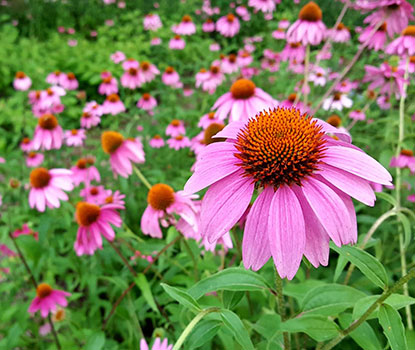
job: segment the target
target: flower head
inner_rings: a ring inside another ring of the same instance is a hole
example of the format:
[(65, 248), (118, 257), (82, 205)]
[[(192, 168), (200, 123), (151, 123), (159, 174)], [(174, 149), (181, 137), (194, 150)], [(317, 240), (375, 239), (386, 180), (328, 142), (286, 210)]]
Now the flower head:
[(44, 283), (40, 283), (36, 289), (36, 296), (29, 307), (28, 312), (33, 313), (40, 310), (42, 318), (46, 318), (51, 311), (55, 311), (58, 305), (65, 307), (67, 306), (67, 302), (66, 297), (70, 296), (71, 294), (65, 291), (52, 289), (51, 285)]

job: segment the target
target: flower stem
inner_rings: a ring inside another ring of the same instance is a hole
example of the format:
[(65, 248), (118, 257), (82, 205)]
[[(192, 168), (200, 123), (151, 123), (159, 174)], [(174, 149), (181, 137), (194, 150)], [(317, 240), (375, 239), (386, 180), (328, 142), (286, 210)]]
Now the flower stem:
[(308, 93), (306, 92), (308, 87), (309, 64), (310, 62), (310, 45), (306, 45), (306, 52), (304, 66), (304, 78), (303, 83), (299, 92), (296, 96), (296, 98), (294, 102), (295, 107), (300, 100), (304, 90), (304, 106), (307, 106), (308, 100)]
[[(281, 278), (278, 273), (277, 269), (275, 267), (276, 279), (277, 303), (278, 311), (278, 312), (281, 318), (281, 321), (285, 321), (286, 317), (283, 294), (283, 283)], [(284, 350), (286, 350), (290, 349), (290, 341), (288, 332), (284, 332), (283, 334), (284, 346)]]
[(134, 277), (138, 276), (137, 275), (136, 271), (132, 268), (128, 261), (120, 251), (116, 245), (112, 241), (108, 241), (111, 246), (117, 254), (121, 259), (125, 265)]
[(134, 171), (144, 185), (150, 190), (152, 187), (151, 185), (139, 169), (133, 164), (133, 167)]
[(407, 274), (399, 279), (391, 289), (385, 290), (382, 294), (367, 310), (359, 319), (354, 321), (349, 327), (342, 331), (340, 335), (325, 345), (321, 350), (330, 350), (344, 339), (348, 335), (362, 324), (376, 309), (380, 305), (392, 294), (394, 293), (403, 286), (407, 284), (408, 281), (415, 277), (415, 268), (412, 268)]
[(193, 329), (201, 319), (210, 313), (214, 312), (218, 312), (220, 309), (216, 307), (212, 307), (204, 310), (197, 314), (188, 325), (184, 330), (177, 341), (176, 342), (172, 350), (179, 350), (186, 339)]

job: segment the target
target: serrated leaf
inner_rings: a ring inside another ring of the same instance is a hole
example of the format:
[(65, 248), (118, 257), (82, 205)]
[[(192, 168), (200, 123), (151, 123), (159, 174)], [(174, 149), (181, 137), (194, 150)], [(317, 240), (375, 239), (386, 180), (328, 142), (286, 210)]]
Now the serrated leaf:
[(263, 277), (252, 271), (241, 268), (229, 268), (219, 272), (200, 281), (188, 290), (188, 294), (197, 300), (204, 295), (209, 292), (220, 290), (245, 291), (255, 291), (269, 289), (270, 287)]
[(197, 324), (189, 336), (187, 340), (187, 345), (189, 349), (195, 349), (202, 346), (214, 337), (223, 324), (220, 320), (203, 320)]
[(319, 342), (326, 341), (335, 337), (339, 334), (337, 326), (335, 322), (323, 316), (313, 315), (306, 315), (298, 317), (286, 321), (281, 324), (281, 330), (284, 332), (296, 333), (301, 332), (305, 333), (315, 340)]
[(400, 314), (391, 306), (387, 304), (382, 304), (379, 309), (378, 318), (381, 325), (383, 329), (384, 333), (387, 338), (392, 350), (399, 350), (408, 349), (405, 335), (405, 331)]
[(143, 296), (151, 308), (158, 313), (159, 313), (159, 311), (156, 304), (149, 284), (144, 274), (140, 273), (136, 276), (135, 281), (136, 285), (138, 286), (141, 291)]
[(306, 294), (302, 302), (302, 309), (304, 313), (309, 314), (313, 313), (325, 316), (332, 316), (336, 315), (350, 307), (351, 307), (360, 299), (365, 297), (367, 295), (358, 290), (349, 286), (334, 284), (329, 284), (314, 288)]
[(161, 283), (162, 288), (166, 291), (166, 293), (182, 305), (193, 310), (200, 311), (202, 310), (200, 306), (194, 298), (185, 291), (178, 288), (167, 285), (168, 284)]
[(254, 347), (246, 329), (243, 324), (238, 315), (229, 310), (221, 310), (220, 315), (225, 326), (233, 335), (236, 341), (241, 345), (243, 349), (250, 350), (254, 350)]
[(381, 263), (374, 257), (368, 253), (356, 247), (344, 245), (341, 248), (331, 243), (330, 247), (356, 266), (364, 275), (376, 285), (384, 289), (386, 288), (388, 280), (387, 275), (385, 269)]

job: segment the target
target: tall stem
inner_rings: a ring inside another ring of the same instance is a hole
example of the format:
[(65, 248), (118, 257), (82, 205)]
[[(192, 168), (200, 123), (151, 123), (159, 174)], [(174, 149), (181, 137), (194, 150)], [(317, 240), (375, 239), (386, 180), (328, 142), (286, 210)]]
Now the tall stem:
[[(278, 311), (282, 321), (285, 321), (286, 317), (285, 307), (284, 303), (283, 292), (283, 283), (281, 278), (278, 273), (277, 269), (275, 267), (276, 279), (277, 303)], [(286, 350), (290, 349), (290, 341), (288, 332), (284, 332), (283, 334), (284, 346), (284, 350)]]
[(130, 272), (135, 278), (137, 275), (136, 271), (132, 268), (128, 261), (122, 254), (120, 251), (112, 241), (108, 241), (111, 246), (117, 254), (121, 259)]
[(394, 293), (403, 286), (407, 284), (408, 281), (415, 277), (415, 268), (412, 268), (409, 273), (399, 279), (397, 283), (393, 287), (388, 290), (384, 291), (380, 297), (374, 302), (360, 318), (352, 323), (347, 329), (343, 330), (339, 336), (328, 343), (321, 350), (330, 350), (344, 339), (348, 335), (362, 324), (376, 309), (380, 305), (392, 294)]
[[(405, 111), (405, 103), (407, 87), (408, 73), (409, 61), (410, 57), (407, 55), (405, 67), (403, 91), (400, 98), (399, 113), (399, 131), (398, 142), (396, 150), (395, 157), (399, 156), (402, 148), (402, 144), (404, 140)], [(400, 223), (399, 226), (399, 244), (401, 260), (401, 270), (402, 276), (407, 275), (406, 253), (406, 249), (404, 243), (403, 231)], [(397, 205), (398, 211), (401, 206), (401, 184), (402, 180), (401, 175), (401, 170), (398, 166), (396, 169), (396, 184), (395, 189)], [(408, 330), (413, 330), (413, 325), (411, 309), (408, 304), (405, 308), (407, 319)], [(409, 296), (408, 286), (405, 284), (403, 287), (403, 291), (405, 296)]]
[(307, 93), (308, 85), (309, 68), (310, 58), (310, 47), (309, 43), (306, 47), (306, 52), (304, 66), (304, 76), (303, 83), (299, 92), (296, 96), (296, 98), (294, 102), (294, 107), (299, 102), (304, 90), (304, 106), (307, 106), (308, 100), (308, 91)]
[(133, 166), (134, 171), (139, 178), (146, 187), (150, 190), (152, 187), (151, 185), (139, 169), (134, 165)]

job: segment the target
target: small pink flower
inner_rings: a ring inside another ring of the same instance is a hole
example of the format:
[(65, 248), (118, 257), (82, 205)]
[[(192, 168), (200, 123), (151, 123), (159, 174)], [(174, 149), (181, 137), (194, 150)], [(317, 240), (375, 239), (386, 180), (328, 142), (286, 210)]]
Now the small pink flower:
[(64, 89), (69, 90), (75, 90), (77, 89), (79, 85), (77, 80), (74, 74), (72, 73), (68, 73), (66, 74), (61, 74), (59, 83)]
[(231, 74), (236, 72), (239, 70), (239, 66), (237, 62), (237, 56), (234, 54), (230, 54), (229, 56), (225, 56), (221, 61), (221, 69), (224, 73), (229, 74)]
[(51, 73), (47, 76), (46, 81), (48, 83), (52, 85), (56, 85), (59, 84), (61, 78), (62, 77), (60, 76), (65, 74), (63, 73), (58, 70), (56, 71)]
[(283, 20), (280, 20), (278, 24), (278, 28), (285, 29), (287, 29), (290, 25), (290, 21), (286, 19), (281, 19)]
[(249, 12), (247, 8), (245, 6), (241, 5), (241, 6), (236, 7), (235, 12), (236, 12), (238, 16), (240, 16), (243, 21), (249, 21), (251, 17)]
[[(138, 62), (134, 61), (134, 63), (136, 63), (137, 63), (135, 68), (135, 66), (136, 65), (131, 62), (126, 61), (123, 63), (123, 67), (125, 71), (120, 80), (122, 86), (131, 89), (136, 89), (137, 87), (141, 87), (142, 83), (139, 73), (138, 66)], [(125, 68), (127, 66), (129, 66), (129, 68)]]
[(16, 73), (15, 78), (13, 82), (13, 85), (15, 89), (21, 91), (25, 91), (27, 90), (31, 87), (32, 83), (31, 79), (23, 72), (20, 71)]
[(80, 196), (87, 202), (92, 203), (98, 205), (102, 205), (106, 203), (106, 199), (111, 195), (111, 190), (107, 190), (102, 186), (88, 186), (86, 187), (80, 191)]
[(225, 37), (233, 37), (239, 32), (240, 28), (240, 24), (238, 19), (235, 15), (231, 14), (226, 15), (228, 16), (224, 16), (220, 18), (219, 18), (216, 24), (216, 31), (218, 32)]
[(366, 118), (365, 113), (360, 110), (354, 110), (349, 113), (349, 117), (354, 120), (365, 120)]
[(59, 305), (63, 307), (67, 307), (67, 302), (66, 297), (68, 297), (72, 294), (61, 290), (55, 290), (49, 285), (45, 283), (42, 283), (37, 286), (36, 292), (36, 296), (29, 307), (28, 312), (30, 313), (34, 313), (40, 310), (42, 318), (46, 318), (49, 313), (56, 310), (56, 306)]
[(53, 149), (60, 149), (62, 145), (63, 137), (63, 130), (59, 124), (57, 119), (54, 115), (50, 114), (43, 114), (38, 120), (38, 124), (35, 129), (35, 133), (33, 139), (33, 149), (35, 150), (44, 149), (48, 150)]
[(164, 146), (165, 144), (164, 140), (163, 139), (160, 135), (156, 135), (149, 141), (149, 145), (153, 148), (160, 148)]
[(162, 40), (160, 38), (156, 37), (157, 38), (152, 38), (150, 44), (153, 46), (157, 46), (161, 44), (162, 42)]
[(286, 37), (285, 30), (281, 28), (278, 28), (278, 29), (272, 32), (272, 37), (275, 39), (280, 40), (284, 40)]
[(29, 167), (37, 167), (42, 164), (42, 163), (44, 159), (44, 155), (41, 153), (37, 153), (32, 151), (28, 153), (26, 157), (26, 165)]
[(148, 93), (144, 93), (140, 99), (137, 103), (137, 107), (142, 109), (146, 111), (152, 111), (157, 105), (157, 100), (152, 96)]
[(165, 133), (166, 131), (166, 135), (173, 137), (175, 137), (179, 135), (183, 135), (186, 133), (183, 121), (175, 119), (167, 126)]
[(169, 139), (166, 141), (170, 148), (174, 149), (177, 151), (180, 149), (188, 147), (192, 146), (191, 145), (191, 143), (188, 137), (181, 135), (179, 135)]
[(210, 125), (214, 123), (221, 123), (221, 120), (218, 118), (217, 117), (215, 112), (210, 112), (202, 116), (198, 124), (198, 127), (205, 129)]
[(29, 204), (31, 208), (35, 208), (42, 213), (46, 207), (51, 208), (60, 208), (60, 200), (67, 201), (69, 196), (63, 191), (71, 191), (73, 188), (72, 177), (72, 171), (65, 169), (53, 169), (49, 170), (45, 168), (36, 168), (30, 172), (30, 183)]
[(202, 27), (202, 31), (205, 32), (214, 32), (215, 30), (215, 23), (212, 19), (209, 18), (203, 23)]
[(352, 106), (353, 102), (347, 95), (340, 93), (335, 93), (334, 95), (329, 97), (325, 100), (324, 100), (322, 108), (325, 110), (338, 110), (340, 111), (344, 108), (342, 107), (349, 108)]
[(71, 39), (67, 41), (68, 45), (68, 46), (73, 47), (77, 46), (78, 42), (76, 39)]
[(35, 240), (38, 240), (38, 232), (36, 232), (29, 228), (28, 224), (26, 222), (22, 227), (21, 229), (17, 229), (13, 232), (12, 236), (15, 238), (16, 238), (22, 235), (28, 235), (33, 236)]
[(10, 249), (4, 244), (0, 244), (0, 258), (3, 255), (7, 257), (14, 257), (18, 256), (15, 252)]
[(328, 33), (333, 42), (342, 43), (349, 41), (351, 37), (349, 29), (342, 23), (339, 23), (336, 27), (329, 30)]
[(402, 31), (401, 35), (391, 43), (390, 43), (386, 49), (386, 53), (394, 55), (406, 56), (410, 56), (415, 54), (415, 25), (410, 25)]
[(137, 163), (144, 163), (145, 157), (142, 144), (138, 139), (125, 139), (120, 133), (113, 131), (104, 131), (101, 136), (101, 141), (104, 152), (110, 155), (110, 162), (113, 173), (115, 177), (119, 174), (121, 176), (127, 178), (132, 172), (132, 162)]
[(162, 238), (162, 232), (159, 224), (159, 220), (165, 228), (171, 224), (175, 224), (176, 220), (173, 214), (177, 215), (194, 227), (197, 225), (196, 209), (192, 199), (195, 196), (190, 196), (183, 193), (183, 191), (175, 192), (169, 185), (163, 184), (156, 184), (149, 190), (147, 198), (148, 205), (141, 218), (141, 228), (144, 234), (149, 235), (154, 238)]
[(117, 51), (110, 56), (110, 57), (113, 62), (117, 64), (123, 62), (126, 58), (126, 57), (124, 53), (120, 51)]
[(300, 62), (304, 61), (306, 48), (303, 46), (299, 42), (297, 43), (287, 43), (280, 56), (283, 61), (287, 61), (287, 60), (291, 61), (296, 60)]
[(359, 37), (359, 42), (364, 43), (368, 42), (367, 48), (375, 50), (373, 51), (378, 51), (383, 49), (387, 39), (386, 32), (386, 23), (384, 23), (372, 36), (372, 34), (374, 27), (370, 26), (369, 26), (363, 30)]
[(150, 82), (154, 80), (156, 76), (160, 74), (160, 72), (155, 65), (154, 65), (147, 61), (143, 61), (140, 65), (138, 71), (139, 76), (140, 78), (141, 84)]
[(191, 35), (195, 33), (196, 31), (196, 27), (194, 23), (192, 22), (192, 18), (188, 15), (184, 15), (181, 22), (177, 25), (173, 25), (172, 29), (175, 34), (182, 35)]
[(110, 190), (109, 189), (109, 194), (105, 199), (105, 203), (108, 204), (113, 204), (121, 206), (119, 207), (123, 207), (125, 206), (125, 202), (124, 201), (125, 195), (121, 193), (117, 190), (118, 191), (113, 192)]
[(162, 76), (162, 80), (165, 85), (175, 87), (179, 87), (180, 82), (180, 78), (178, 73), (175, 71), (173, 67), (170, 66), (166, 68), (165, 71)]
[(33, 142), (30, 138), (26, 137), (24, 138), (23, 138), (20, 144), (20, 149), (21, 147), (22, 151), (27, 152), (31, 151), (33, 148)]
[(118, 83), (116, 79), (109, 73), (104, 76), (101, 73), (102, 79), (102, 81), (98, 88), (98, 90), (99, 94), (104, 95), (118, 94)]
[(260, 11), (264, 13), (272, 13), (276, 8), (276, 4), (280, 3), (282, 1), (280, 0), (249, 0), (248, 5), (249, 6), (254, 8), (255, 12)]
[(397, 168), (409, 168), (411, 173), (415, 175), (415, 157), (413, 151), (405, 149), (403, 149), (398, 157), (392, 157), (390, 164), (390, 167)]
[(169, 48), (173, 50), (182, 50), (185, 48), (186, 42), (182, 39), (180, 35), (176, 35), (174, 38), (170, 39), (169, 44)]
[(110, 94), (112, 95), (108, 95), (102, 106), (103, 112), (105, 114), (107, 114), (116, 115), (125, 111), (126, 109), (123, 103), (117, 94)]
[[(152, 350), (171, 350), (173, 347), (173, 345), (169, 345), (168, 343), (168, 339), (166, 337), (162, 342), (161, 339), (157, 337), (151, 349)], [(140, 350), (149, 350), (149, 348), (144, 338), (143, 337), (140, 341)]]
[(219, 44), (217, 43), (212, 43), (209, 47), (210, 51), (215, 52), (220, 50), (221, 48)]
[(77, 130), (78, 129), (74, 129), (70, 130), (66, 130), (64, 135), (66, 144), (67, 146), (71, 146), (78, 147), (82, 146), (84, 141), (86, 138), (85, 130), (81, 129)]
[(72, 174), (72, 179), (75, 186), (77, 186), (81, 183), (84, 183), (87, 188), (91, 181), (95, 181), (100, 182), (101, 178), (98, 169), (94, 166), (95, 160), (90, 157), (88, 158), (81, 158), (77, 161), (76, 165), (71, 168)]
[(74, 246), (75, 251), (78, 256), (87, 255), (93, 255), (97, 249), (102, 249), (102, 235), (109, 241), (113, 241), (115, 237), (115, 233), (111, 225), (118, 227), (121, 227), (122, 221), (117, 209), (124, 209), (123, 206), (116, 204), (106, 204), (101, 207), (95, 204), (86, 202), (77, 202), (75, 218), (79, 226), (76, 239)]
[(143, 24), (145, 30), (155, 31), (163, 26), (159, 16), (156, 14), (149, 14), (144, 17)]

